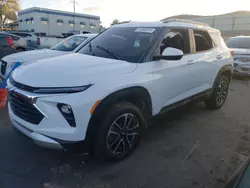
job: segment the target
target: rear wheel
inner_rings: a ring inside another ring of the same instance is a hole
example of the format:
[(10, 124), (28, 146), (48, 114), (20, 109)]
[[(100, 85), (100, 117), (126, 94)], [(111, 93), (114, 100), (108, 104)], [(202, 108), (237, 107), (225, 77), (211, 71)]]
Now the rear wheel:
[(17, 48), (16, 50), (17, 52), (21, 52), (26, 51), (22, 48)]
[(206, 100), (205, 103), (208, 108), (215, 109), (221, 108), (225, 102), (226, 101), (229, 89), (229, 78), (227, 76), (223, 75), (221, 75), (217, 83), (216, 84), (212, 94), (210, 98), (211, 99)]
[(134, 151), (139, 143), (140, 137), (141, 128), (145, 125), (145, 121), (142, 114), (138, 108), (134, 104), (127, 102), (120, 102), (122, 103), (115, 104), (109, 111), (104, 119), (102, 124), (99, 129), (97, 139), (95, 143), (94, 149), (94, 153), (97, 158), (106, 160), (111, 161), (116, 161), (124, 159)]

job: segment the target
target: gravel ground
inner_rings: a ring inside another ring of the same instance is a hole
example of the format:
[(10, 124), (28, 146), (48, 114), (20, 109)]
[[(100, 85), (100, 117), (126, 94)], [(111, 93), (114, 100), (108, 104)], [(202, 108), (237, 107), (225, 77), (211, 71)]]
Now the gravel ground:
[(250, 102), (249, 98), (250, 86), (250, 81), (233, 80), (227, 102), (220, 110), (212, 111), (205, 108), (203, 104), (190, 105), (177, 109), (154, 121), (152, 126), (145, 131), (140, 145), (133, 155), (121, 162), (112, 164), (99, 163), (95, 161), (90, 157), (68, 154), (61, 152), (47, 150), (39, 147), (34, 144), (27, 138), (13, 130), (9, 121), (6, 110), (0, 111), (0, 136), (1, 140), (0, 145), (1, 150), (0, 155), (0, 188), (75, 188), (79, 187), (84, 188), (123, 188), (127, 187), (150, 188), (154, 187), (161, 188), (166, 187), (175, 188), (218, 188), (223, 186), (230, 178), (235, 171), (239, 168), (241, 164), (247, 160), (250, 153)]

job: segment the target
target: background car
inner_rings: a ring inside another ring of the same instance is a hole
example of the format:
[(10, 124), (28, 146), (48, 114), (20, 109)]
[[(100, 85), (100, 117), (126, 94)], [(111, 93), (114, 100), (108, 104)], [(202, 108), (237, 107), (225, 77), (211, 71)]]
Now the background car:
[[(26, 32), (10, 31), (11, 32), (7, 32), (21, 37), (22, 37), (26, 38), (28, 42), (28, 47), (31, 48), (38, 48), (40, 45), (41, 44), (40, 37), (37, 36), (33, 33)], [(18, 50), (21, 51), (25, 51), (19, 48)]]
[(12, 66), (15, 62), (25, 63), (26, 64), (34, 62), (38, 60), (52, 57), (64, 55), (68, 53), (74, 53), (78, 52), (81, 48), (93, 38), (98, 34), (79, 34), (81, 35), (76, 35), (69, 37), (62, 41), (57, 44), (50, 49), (44, 49), (28, 51), (23, 52), (9, 55), (4, 57), (0, 62), (0, 64), (5, 66), (1, 66), (0, 76), (1, 78), (5, 78), (7, 74), (10, 70)]
[(8, 37), (11, 37), (12, 38), (17, 51), (18, 52), (20, 52), (25, 51), (29, 49), (28, 43), (29, 43), (26, 37), (21, 37), (10, 33), (4, 32), (0, 32), (0, 34), (5, 35)]
[(235, 59), (234, 68), (234, 75), (237, 76), (250, 76), (250, 36), (238, 36), (228, 39), (226, 43), (228, 47), (234, 50), (234, 61)]
[(0, 34), (0, 58), (4, 57), (5, 56), (16, 52), (16, 50), (14, 46), (14, 42), (13, 42), (12, 38), (5, 35)]

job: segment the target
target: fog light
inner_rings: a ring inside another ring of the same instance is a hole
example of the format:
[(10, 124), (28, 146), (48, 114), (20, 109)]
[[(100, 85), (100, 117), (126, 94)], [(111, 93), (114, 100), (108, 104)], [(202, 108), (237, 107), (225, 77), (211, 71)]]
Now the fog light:
[(59, 110), (64, 117), (71, 127), (76, 127), (76, 125), (74, 116), (72, 108), (69, 105), (65, 104), (61, 104), (60, 102), (57, 106)]
[(66, 105), (61, 105), (61, 111), (66, 114), (68, 114), (72, 113), (72, 110), (70, 106)]

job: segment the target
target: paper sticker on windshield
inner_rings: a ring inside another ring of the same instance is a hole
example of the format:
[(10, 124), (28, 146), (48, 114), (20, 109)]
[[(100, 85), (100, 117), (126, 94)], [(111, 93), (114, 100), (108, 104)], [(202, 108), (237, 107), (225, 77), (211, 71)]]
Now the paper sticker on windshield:
[(137, 32), (148, 33), (152, 33), (156, 30), (153, 28), (138, 28), (134, 31)]

